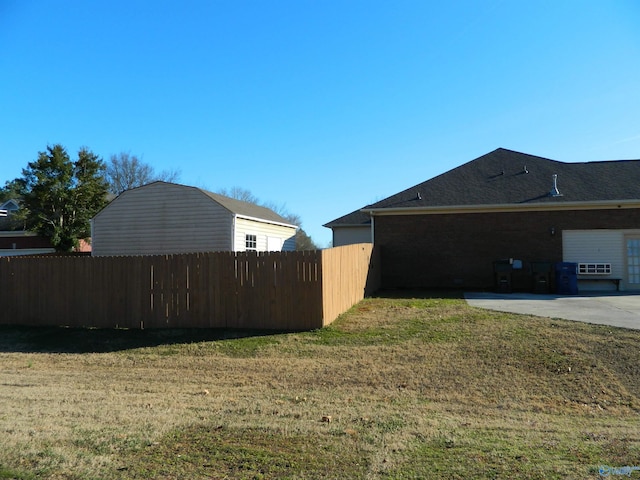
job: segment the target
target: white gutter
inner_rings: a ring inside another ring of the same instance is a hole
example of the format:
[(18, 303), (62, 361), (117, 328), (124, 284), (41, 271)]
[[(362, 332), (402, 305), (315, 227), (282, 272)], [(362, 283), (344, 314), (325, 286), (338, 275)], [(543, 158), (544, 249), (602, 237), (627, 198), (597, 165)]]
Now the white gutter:
[(240, 218), (248, 220), (255, 221), (262, 223), (266, 223), (275, 225), (280, 226), (298, 229), (299, 227), (295, 225), (274, 221), (269, 220), (262, 218), (254, 217), (238, 214), (234, 214), (234, 218)]
[(44, 254), (55, 253), (55, 248), (42, 248), (20, 249), (15, 248), (13, 249), (0, 249), (0, 257), (10, 257), (30, 255), (40, 255)]
[(237, 215), (233, 214), (232, 220), (231, 233), (231, 246), (230, 251), (235, 251), (235, 239), (236, 221)]

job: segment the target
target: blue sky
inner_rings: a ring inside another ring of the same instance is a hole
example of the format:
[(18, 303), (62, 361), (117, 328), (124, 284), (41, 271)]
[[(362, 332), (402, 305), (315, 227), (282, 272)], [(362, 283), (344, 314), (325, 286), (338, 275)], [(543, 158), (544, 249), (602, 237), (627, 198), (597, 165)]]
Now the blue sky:
[(270, 1), (0, 0), (0, 185), (13, 178), (49, 144), (62, 143), (73, 155), (84, 145), (105, 159), (122, 151), (137, 155), (158, 170), (179, 169), (180, 183), (215, 190), (237, 186), (250, 190), (259, 199), (281, 205), (302, 217), (303, 227), (320, 246), (327, 246), (332, 234), (322, 224), (502, 147), (567, 162), (640, 158), (640, 4), (635, 0), (492, 0), (478, 1), (276, 0)]

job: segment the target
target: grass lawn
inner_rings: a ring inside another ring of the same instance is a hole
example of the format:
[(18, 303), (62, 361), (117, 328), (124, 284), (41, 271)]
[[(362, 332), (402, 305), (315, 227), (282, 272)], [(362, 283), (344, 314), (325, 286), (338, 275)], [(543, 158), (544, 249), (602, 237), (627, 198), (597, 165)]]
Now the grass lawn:
[(0, 479), (273, 479), (441, 479), (497, 478), (564, 479), (606, 478), (600, 472), (614, 478), (640, 478), (640, 470), (621, 468), (640, 466), (640, 332), (546, 318), (493, 312), (472, 308), (456, 294), (404, 291), (401, 297), (391, 294), (363, 300), (326, 329), (311, 332), (265, 335), (214, 331), (151, 331), (0, 328)]

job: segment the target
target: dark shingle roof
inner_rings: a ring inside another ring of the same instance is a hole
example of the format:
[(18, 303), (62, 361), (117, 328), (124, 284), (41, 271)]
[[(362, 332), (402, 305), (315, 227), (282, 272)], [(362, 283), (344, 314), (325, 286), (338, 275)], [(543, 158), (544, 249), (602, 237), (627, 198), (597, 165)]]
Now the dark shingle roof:
[(291, 222), (276, 213), (272, 210), (266, 207), (228, 197), (201, 189), (199, 190), (231, 212), (240, 215), (265, 220), (271, 222), (281, 223), (293, 226)]
[[(640, 199), (640, 160), (631, 160), (566, 163), (500, 148), (433, 178), (365, 207), (367, 209), (448, 207), (452, 206), (537, 204), (634, 200)], [(352, 222), (358, 212), (353, 212), (324, 225), (330, 227)], [(553, 185), (553, 175), (557, 175), (557, 186), (561, 196), (550, 196)]]
[(330, 228), (337, 225), (342, 226), (363, 226), (370, 225), (371, 222), (370, 215), (359, 209), (355, 211), (334, 220), (328, 223), (323, 225), (324, 226)]

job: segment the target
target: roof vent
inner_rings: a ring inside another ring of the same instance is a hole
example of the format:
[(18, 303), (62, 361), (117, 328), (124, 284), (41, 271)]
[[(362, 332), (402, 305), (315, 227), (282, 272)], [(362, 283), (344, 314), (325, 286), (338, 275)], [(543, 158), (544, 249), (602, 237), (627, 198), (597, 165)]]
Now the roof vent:
[(553, 187), (551, 191), (549, 193), (550, 196), (555, 197), (562, 196), (557, 187), (557, 179), (558, 175), (553, 173), (552, 177), (553, 181)]
[(418, 200), (422, 200), (422, 196), (420, 192), (417, 192), (416, 199)]
[(523, 169), (522, 173), (524, 174), (528, 174), (529, 172), (526, 166), (526, 164), (523, 168)]

